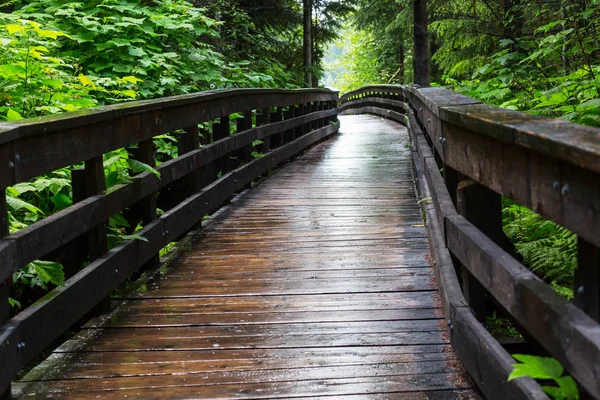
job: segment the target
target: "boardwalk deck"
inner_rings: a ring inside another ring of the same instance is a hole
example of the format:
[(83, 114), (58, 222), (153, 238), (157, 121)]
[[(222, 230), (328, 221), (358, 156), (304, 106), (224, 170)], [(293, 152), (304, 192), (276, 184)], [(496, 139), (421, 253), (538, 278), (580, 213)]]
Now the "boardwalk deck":
[(342, 117), (342, 135), (318, 145), (238, 199), (194, 237), (193, 245), (176, 259), (166, 274), (152, 284), (145, 293), (127, 298), (110, 320), (98, 326), (89, 323), (76, 337), (59, 348), (45, 361), (12, 388), (17, 397), (45, 396), (55, 398), (141, 397), (146, 398), (304, 398), (326, 396), (354, 399), (453, 399), (477, 397), (450, 347), (428, 258), (427, 240), (411, 182), (409, 139), (403, 126), (373, 117)]

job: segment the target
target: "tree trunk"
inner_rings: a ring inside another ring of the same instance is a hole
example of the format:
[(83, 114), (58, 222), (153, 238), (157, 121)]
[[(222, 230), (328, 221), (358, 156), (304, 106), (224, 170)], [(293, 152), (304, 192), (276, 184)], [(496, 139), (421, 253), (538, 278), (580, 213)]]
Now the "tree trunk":
[(305, 83), (306, 87), (312, 87), (312, 55), (313, 51), (312, 46), (312, 0), (303, 0), (303, 10), (304, 32), (303, 36), (304, 63)]
[(430, 64), (429, 55), (427, 6), (427, 0), (413, 0), (414, 43), (414, 55), (413, 59), (414, 77), (414, 83), (423, 86), (430, 86)]
[(398, 74), (397, 81), (398, 82), (402, 84), (405, 82), (405, 66), (404, 62), (405, 56), (404, 41), (400, 40), (398, 52), (399, 72)]

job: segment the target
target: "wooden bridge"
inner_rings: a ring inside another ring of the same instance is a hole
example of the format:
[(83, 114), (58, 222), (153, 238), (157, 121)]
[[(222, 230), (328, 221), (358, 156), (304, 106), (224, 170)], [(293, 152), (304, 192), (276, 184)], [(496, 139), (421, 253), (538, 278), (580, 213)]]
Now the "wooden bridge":
[[(18, 398), (264, 398), (547, 399), (539, 385), (529, 377), (507, 382), (514, 349), (555, 357), (576, 380), (584, 397), (600, 399), (600, 132), (594, 129), (491, 107), (444, 89), (400, 86), (369, 86), (341, 97), (329, 90), (225, 90), (108, 107), (0, 126), (0, 185), (4, 188), (66, 166), (84, 164), (72, 171), (73, 206), (8, 236), (6, 205), (0, 203), (0, 283), (0, 393)], [(501, 196), (506, 196), (577, 233), (579, 265), (575, 278), (575, 301), (570, 304), (515, 259), (501, 230)], [(59, 260), (65, 267), (68, 281), (10, 319), (6, 300), (13, 272), (36, 259)], [(139, 173), (128, 183), (106, 189), (102, 155), (122, 147), (159, 172)], [(145, 240), (128, 240), (107, 251), (106, 220), (122, 211)], [(509, 319), (524, 337), (519, 343), (499, 341), (486, 330), (484, 322), (491, 309)], [(179, 156), (156, 167), (153, 137), (168, 133), (177, 134)], [(158, 252), (174, 240), (179, 244), (161, 261)], [(122, 283), (141, 274), (141, 278), (125, 290)]]

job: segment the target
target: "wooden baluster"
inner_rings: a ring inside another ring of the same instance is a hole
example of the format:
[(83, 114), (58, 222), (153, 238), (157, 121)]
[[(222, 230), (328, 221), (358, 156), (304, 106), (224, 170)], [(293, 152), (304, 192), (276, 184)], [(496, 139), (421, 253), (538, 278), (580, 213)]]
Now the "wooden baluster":
[[(106, 189), (105, 178), (102, 155), (85, 161), (83, 169), (75, 169), (71, 172), (72, 176), (72, 181), (73, 203), (77, 203), (89, 197), (103, 193)], [(90, 261), (93, 261), (107, 252), (107, 220), (92, 229), (68, 245), (73, 253), (77, 254), (74, 264), (69, 266), (72, 271), (66, 271), (66, 276), (70, 276), (76, 272), (80, 267), (82, 262), (88, 257)], [(110, 311), (110, 297), (106, 296), (95, 308), (91, 310), (90, 315), (97, 315), (106, 313)]]
[(578, 264), (574, 278), (574, 303), (596, 321), (600, 321), (600, 249), (578, 236)]
[[(323, 102), (319, 102), (315, 101), (310, 106), (309, 112), (311, 113), (320, 111)], [(309, 125), (311, 130), (316, 130), (320, 128), (321, 121), (322, 120), (318, 119), (317, 120), (313, 120)]]
[[(286, 144), (292, 141), (294, 135), (294, 131), (295, 130), (291, 129), (286, 131), (283, 134), (283, 144)], [(288, 109), (283, 111), (283, 116), (284, 120), (288, 120), (292, 118), (293, 118), (293, 107), (288, 107)]]
[[(280, 134), (275, 134), (270, 137), (270, 149), (274, 149), (281, 146), (283, 142), (283, 138), (282, 133), (278, 133)], [(270, 118), (272, 123), (279, 122), (283, 120), (283, 112), (282, 107), (277, 107), (273, 113), (272, 111)]]
[[(446, 165), (444, 165), (444, 179), (450, 195), (458, 213), (464, 216), (476, 226), (483, 221), (477, 221), (481, 216), (477, 209), (478, 206), (485, 208), (483, 203), (477, 198), (478, 193), (472, 190), (468, 187), (461, 187), (466, 181), (464, 176)], [(458, 276), (461, 277), (464, 297), (472, 310), (476, 318), (481, 322), (485, 321), (485, 307), (486, 301), (484, 288), (454, 256), (452, 256), (453, 262), (457, 271)]]
[[(260, 126), (265, 125), (270, 123), (270, 108), (266, 107), (256, 114), (256, 127)], [(263, 154), (268, 153), (269, 149), (269, 138), (261, 139), (264, 143), (257, 147), (257, 151)]]
[[(294, 106), (293, 110), (294, 114), (294, 117), (299, 117), (303, 115), (303, 108), (301, 104)], [(303, 126), (301, 125), (294, 129), (294, 140), (302, 136), (303, 134)]]
[[(0, 328), (10, 319), (10, 307), (8, 301), (10, 293), (11, 284), (12, 279), (10, 277), (0, 283)], [(0, 197), (0, 238), (6, 237), (9, 233), (8, 216), (6, 200), (6, 192), (3, 187)], [(0, 400), (6, 400), (11, 398), (11, 386), (9, 385), (7, 389), (2, 393), (0, 393)]]
[[(135, 227), (139, 223), (146, 225), (157, 218), (157, 197), (156, 193), (152, 193), (134, 204), (129, 208), (135, 212), (135, 221), (128, 221)], [(148, 139), (138, 143), (138, 147), (128, 150), (132, 153), (133, 158), (152, 167), (156, 167), (156, 162), (155, 147), (153, 139)], [(140, 268), (139, 267), (138, 274), (155, 267), (160, 263), (159, 252)]]
[[(229, 115), (219, 117), (219, 122), (213, 123), (213, 142), (220, 140), (229, 136), (230, 134), (230, 124)], [(214, 168), (217, 174), (225, 175), (229, 171), (230, 165), (230, 156), (227, 154), (217, 160), (213, 162)], [(213, 180), (217, 178), (216, 175)]]
[[(461, 177), (457, 193), (457, 211), (497, 244), (503, 247), (504, 241), (504, 236), (502, 228), (502, 211), (501, 196), (495, 192), (465, 177)], [(478, 320), (485, 321), (485, 309), (486, 297), (485, 290), (481, 284), (463, 267), (463, 286), (465, 290), (465, 295)]]
[[(325, 118), (321, 118), (319, 119), (318, 120), (318, 125), (317, 123), (318, 128), (321, 128), (325, 127), (327, 122)], [(317, 109), (316, 111), (323, 111), (326, 109), (325, 105), (327, 104), (324, 102), (318, 102)]]
[[(199, 149), (200, 145), (200, 140), (198, 126), (195, 125), (184, 129), (183, 133), (179, 135), (178, 146), (178, 155), (181, 156), (189, 152)], [(201, 189), (200, 184), (200, 169), (191, 173), (186, 177), (181, 180), (181, 185), (178, 187), (186, 194), (180, 199), (186, 198), (196, 193)]]

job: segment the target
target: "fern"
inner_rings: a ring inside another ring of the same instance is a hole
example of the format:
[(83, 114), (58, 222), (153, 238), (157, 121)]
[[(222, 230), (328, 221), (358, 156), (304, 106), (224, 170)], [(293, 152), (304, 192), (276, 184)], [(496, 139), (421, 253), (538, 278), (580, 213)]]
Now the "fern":
[(574, 272), (577, 266), (577, 236), (570, 231), (550, 221), (546, 220), (539, 215), (528, 209), (518, 205), (508, 199), (504, 199), (503, 218), (504, 231), (514, 244), (517, 251), (523, 258), (524, 263), (533, 271), (549, 283), (555, 291), (570, 300), (573, 298), (573, 280)]

